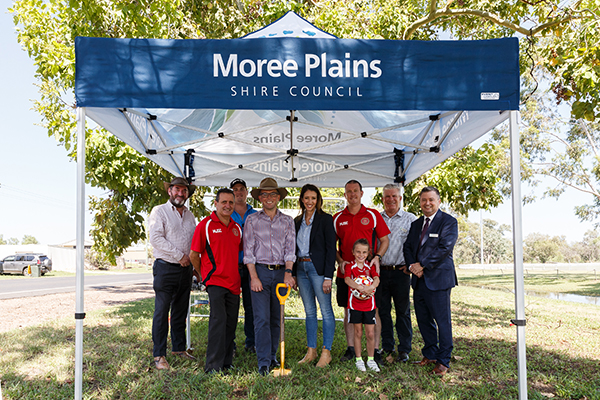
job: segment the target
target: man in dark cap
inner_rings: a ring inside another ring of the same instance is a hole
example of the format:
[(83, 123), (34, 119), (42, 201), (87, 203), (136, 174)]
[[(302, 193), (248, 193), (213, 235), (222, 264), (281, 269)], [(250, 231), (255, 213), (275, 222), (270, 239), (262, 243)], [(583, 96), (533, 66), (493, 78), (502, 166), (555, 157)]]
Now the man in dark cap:
[(170, 314), (172, 354), (188, 360), (195, 360), (193, 356), (186, 351), (186, 323), (192, 279), (192, 266), (189, 256), (191, 244), (196, 224), (195, 218), (184, 204), (193, 193), (195, 189), (195, 185), (190, 185), (186, 179), (178, 177), (169, 182), (163, 182), (166, 190), (169, 195), (169, 200), (164, 204), (154, 207), (149, 218), (149, 240), (153, 247), (153, 252), (155, 259), (153, 268), (155, 299), (155, 308), (152, 327), (153, 353), (155, 367), (160, 370), (169, 369), (169, 365), (166, 359), (167, 338), (169, 325), (169, 310)]
[[(250, 278), (247, 267), (243, 261), (243, 250), (239, 252), (239, 259), (238, 263), (241, 280), (242, 298), (244, 313), (244, 332), (246, 337), (245, 342), (245, 348), (247, 352), (255, 353), (255, 341), (252, 305), (250, 283)], [(243, 179), (237, 178), (230, 183), (230, 187), (234, 194), (235, 198), (234, 211), (231, 216), (234, 221), (240, 225), (243, 229), (248, 216), (257, 212), (252, 206), (247, 203), (248, 191), (246, 183)]]

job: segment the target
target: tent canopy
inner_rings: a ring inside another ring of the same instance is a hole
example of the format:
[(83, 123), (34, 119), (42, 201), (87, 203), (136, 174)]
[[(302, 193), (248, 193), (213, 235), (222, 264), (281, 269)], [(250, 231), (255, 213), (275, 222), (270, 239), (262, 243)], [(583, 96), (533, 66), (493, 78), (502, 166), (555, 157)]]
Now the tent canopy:
[(348, 179), (359, 179), (364, 186), (378, 186), (395, 181), (407, 184), (508, 118), (510, 125), (516, 316), (519, 374), (519, 399), (527, 399), (524, 298), (518, 118), (519, 96), (518, 40), (514, 38), (480, 41), (438, 41), (434, 42), (337, 39), (290, 12), (276, 22), (239, 40), (169, 40), (76, 38), (76, 94), (78, 110), (78, 190), (76, 342), (75, 398), (82, 398), (84, 228), (85, 114), (141, 153), (174, 174), (194, 180), (196, 184), (222, 186), (239, 176), (255, 187), (266, 174), (280, 179), (281, 186), (299, 186), (311, 181), (325, 187), (343, 186)]
[(446, 159), (508, 118), (508, 111), (519, 108), (518, 40), (514, 38), (479, 41), (408, 41), (337, 39), (290, 12), (274, 23), (241, 39), (223, 40), (110, 39), (80, 37), (76, 39), (76, 98), (78, 107), (86, 107), (86, 115), (141, 153), (175, 175), (193, 179), (195, 184), (222, 186), (238, 176), (255, 186), (267, 175), (280, 179), (283, 186), (300, 186), (309, 182), (325, 187), (343, 186), (348, 179), (357, 179), (367, 186), (380, 186), (394, 181), (408, 183)]

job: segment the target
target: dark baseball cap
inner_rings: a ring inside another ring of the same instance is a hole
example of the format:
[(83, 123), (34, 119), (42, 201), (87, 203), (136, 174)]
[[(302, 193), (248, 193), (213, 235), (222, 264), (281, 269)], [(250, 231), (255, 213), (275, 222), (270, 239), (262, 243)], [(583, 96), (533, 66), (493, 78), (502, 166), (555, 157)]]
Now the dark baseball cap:
[(242, 179), (241, 178), (237, 178), (230, 182), (230, 188), (233, 188), (236, 184), (240, 184), (247, 188), (246, 182)]

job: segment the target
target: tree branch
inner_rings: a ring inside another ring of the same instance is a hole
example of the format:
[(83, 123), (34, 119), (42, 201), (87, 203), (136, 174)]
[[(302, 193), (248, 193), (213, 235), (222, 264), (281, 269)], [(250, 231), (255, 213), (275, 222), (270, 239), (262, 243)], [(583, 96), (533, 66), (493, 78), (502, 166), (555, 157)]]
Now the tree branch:
[(589, 131), (588, 127), (584, 120), (580, 119), (579, 119), (578, 123), (582, 129), (586, 134), (588, 141), (590, 144), (594, 153), (597, 158), (599, 157), (598, 151), (596, 147), (595, 142)]
[(541, 31), (547, 28), (558, 25), (579, 17), (575, 17), (571, 15), (561, 18), (557, 18), (533, 28), (527, 28), (513, 23), (495, 14), (480, 10), (464, 9), (448, 9), (451, 2), (443, 9), (438, 11), (435, 5), (436, 0), (431, 0), (428, 15), (414, 22), (405, 29), (403, 36), (403, 40), (409, 40), (418, 28), (442, 17), (473, 16), (488, 20), (498, 25), (503, 26), (524, 35), (533, 37)]
[(567, 186), (584, 193), (590, 194), (595, 197), (600, 198), (600, 193), (592, 189), (593, 190), (588, 190), (582, 187), (574, 185), (562, 179), (555, 175), (548, 173), (544, 173), (542, 174), (552, 178), (553, 178), (563, 185)]

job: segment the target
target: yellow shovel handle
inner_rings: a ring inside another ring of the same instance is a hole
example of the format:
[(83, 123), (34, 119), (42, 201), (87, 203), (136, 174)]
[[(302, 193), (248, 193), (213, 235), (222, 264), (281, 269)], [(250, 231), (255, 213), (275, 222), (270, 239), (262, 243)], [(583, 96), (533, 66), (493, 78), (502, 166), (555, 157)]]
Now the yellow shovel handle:
[[(278, 283), (276, 287), (276, 294), (279, 300), (281, 305), (285, 304), (285, 302), (289, 295), (291, 290), (291, 287), (284, 283)], [(287, 288), (285, 295), (281, 295), (280, 292), (280, 288)]]

